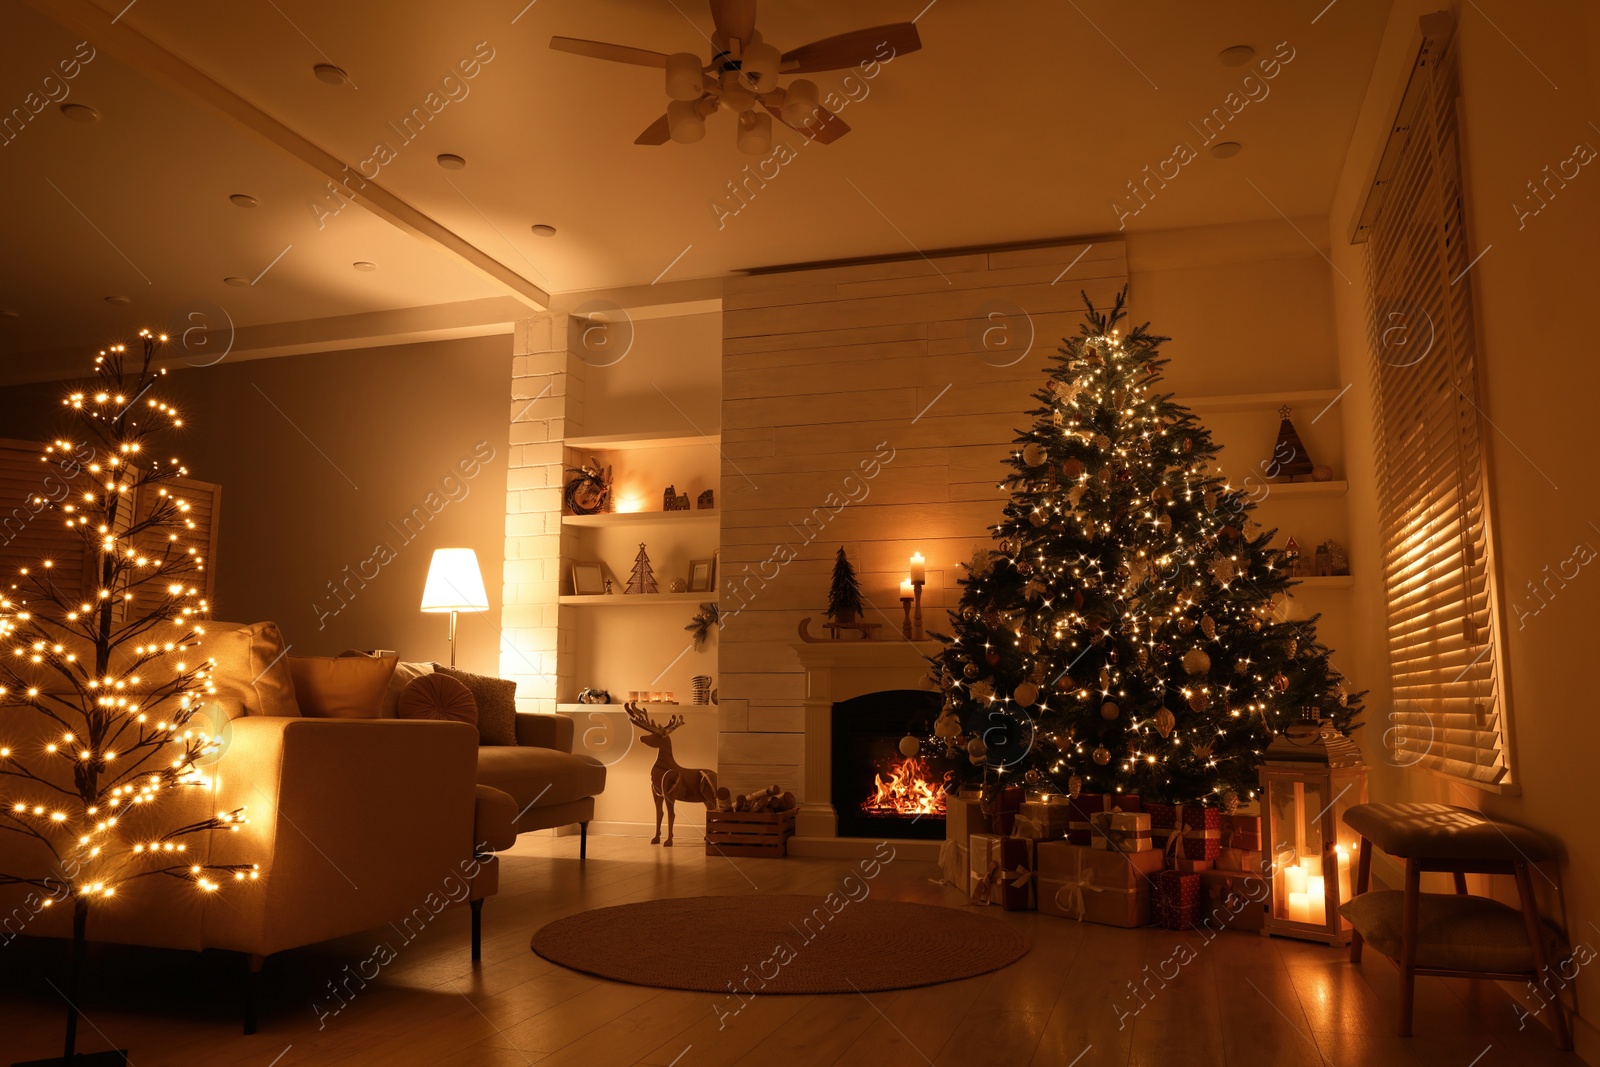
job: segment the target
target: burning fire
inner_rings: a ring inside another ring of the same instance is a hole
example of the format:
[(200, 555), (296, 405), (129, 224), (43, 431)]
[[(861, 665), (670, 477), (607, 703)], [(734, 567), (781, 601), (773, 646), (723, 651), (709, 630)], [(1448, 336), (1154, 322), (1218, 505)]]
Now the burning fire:
[(874, 815), (945, 815), (945, 791), (921, 758), (913, 756), (901, 760), (875, 775), (876, 791), (862, 803), (863, 812)]

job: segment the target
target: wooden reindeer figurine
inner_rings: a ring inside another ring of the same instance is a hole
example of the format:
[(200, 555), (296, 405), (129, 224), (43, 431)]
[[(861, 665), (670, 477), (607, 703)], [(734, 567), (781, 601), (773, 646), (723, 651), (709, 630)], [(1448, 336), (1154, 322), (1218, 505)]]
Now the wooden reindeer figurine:
[[(641, 742), (659, 751), (651, 771), (652, 792), (656, 815), (656, 835), (650, 843), (671, 847), (673, 843), (673, 828), (675, 820), (675, 802), (681, 800), (693, 803), (704, 803), (708, 810), (715, 810), (729, 799), (729, 790), (719, 789), (716, 771), (680, 767), (673, 757), (669, 735), (685, 723), (682, 715), (673, 715), (665, 725), (654, 722), (636, 704), (627, 703), (625, 707), (630, 720), (643, 731)], [(666, 805), (667, 833), (665, 843), (661, 840), (662, 803)]]

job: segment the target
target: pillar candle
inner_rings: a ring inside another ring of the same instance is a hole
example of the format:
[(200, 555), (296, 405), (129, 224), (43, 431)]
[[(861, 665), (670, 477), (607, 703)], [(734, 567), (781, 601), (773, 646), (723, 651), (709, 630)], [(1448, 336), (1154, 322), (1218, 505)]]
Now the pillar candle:
[(910, 599), (914, 597), (914, 588), (911, 580), (904, 580), (900, 585), (900, 597), (903, 599)]
[(1305, 893), (1307, 888), (1307, 871), (1298, 863), (1284, 869), (1286, 889), (1291, 895)]
[(1304, 922), (1310, 921), (1307, 916), (1309, 912), (1308, 897), (1307, 893), (1297, 891), (1288, 893), (1288, 918), (1293, 921)]
[(1307, 882), (1306, 905), (1307, 916), (1304, 921), (1320, 925), (1326, 922), (1326, 906), (1325, 881), (1322, 876), (1309, 876)]
[(911, 583), (925, 583), (925, 557), (918, 551), (910, 557), (909, 566), (909, 575)]

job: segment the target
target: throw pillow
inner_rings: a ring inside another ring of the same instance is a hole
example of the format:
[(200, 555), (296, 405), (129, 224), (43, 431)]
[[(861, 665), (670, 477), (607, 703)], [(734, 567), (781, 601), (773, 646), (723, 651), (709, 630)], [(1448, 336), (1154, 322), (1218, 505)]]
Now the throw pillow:
[(476, 702), (481, 746), (513, 747), (517, 745), (516, 730), (515, 681), (456, 670), (434, 663), (434, 672), (458, 680), (468, 689)]
[(470, 690), (459, 681), (445, 675), (431, 672), (416, 678), (405, 687), (398, 700), (398, 717), (404, 719), (419, 719), (464, 722), (476, 726), (478, 722), (477, 704)]
[[(399, 718), (398, 705), (401, 694), (408, 684), (417, 678), (432, 673), (434, 666), (431, 662), (417, 662), (399, 661), (386, 689), (382, 703), (381, 718)], [(378, 658), (372, 653), (360, 650), (347, 650), (339, 655), (342, 657)]]
[(380, 718), (385, 689), (396, 669), (397, 657), (287, 657), (302, 714), (311, 717), (342, 718)]
[(201, 654), (213, 662), (212, 682), (216, 690), (213, 700), (231, 717), (242, 715), (297, 717), (301, 716), (294, 680), (288, 664), (282, 634), (275, 623), (269, 621), (242, 627), (231, 627), (226, 623), (205, 623), (206, 633), (201, 642)]

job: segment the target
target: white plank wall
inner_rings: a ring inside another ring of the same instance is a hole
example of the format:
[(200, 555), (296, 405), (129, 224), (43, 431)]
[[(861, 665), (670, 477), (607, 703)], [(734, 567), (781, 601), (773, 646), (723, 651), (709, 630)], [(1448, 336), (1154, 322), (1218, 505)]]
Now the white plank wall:
[[(729, 280), (724, 288), (721, 602), (725, 623), (720, 640), (722, 727), (719, 760), (722, 782), (739, 792), (774, 783), (801, 792), (803, 676), (792, 648), (800, 618), (811, 616), (819, 633), (834, 554), (843, 545), (854, 564), (879, 635), (898, 639), (902, 617), (897, 591), (914, 550), (929, 559), (923, 613), (929, 630), (944, 630), (945, 609), (958, 602), (960, 568), (1000, 516), (1002, 461), (1018, 431), (1060, 338), (1078, 332), (1084, 292), (1105, 307), (1127, 280), (1123, 242), (1108, 240), (770, 273)], [(1007, 330), (1011, 353), (982, 347), (985, 329)], [(1033, 342), (1026, 356), (1006, 367), (1030, 332)]]

